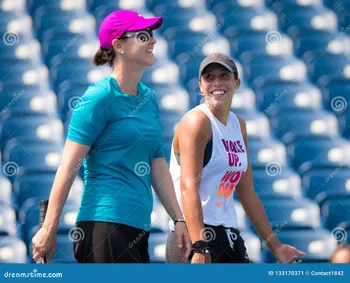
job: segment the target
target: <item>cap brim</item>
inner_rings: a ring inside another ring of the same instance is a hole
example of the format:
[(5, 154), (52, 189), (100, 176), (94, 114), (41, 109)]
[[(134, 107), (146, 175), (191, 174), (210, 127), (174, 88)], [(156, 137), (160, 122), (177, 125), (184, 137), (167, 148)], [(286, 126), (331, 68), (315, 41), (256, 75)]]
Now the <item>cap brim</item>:
[(155, 18), (150, 18), (144, 19), (138, 22), (126, 30), (129, 31), (134, 31), (143, 30), (149, 28), (152, 30), (158, 29), (158, 28), (162, 26), (163, 22), (163, 17), (153, 17)]
[(215, 61), (211, 61), (213, 62), (210, 62), (203, 67), (201, 72), (200, 75), (201, 76), (205, 68), (212, 64), (219, 64), (226, 68), (229, 71), (233, 73), (236, 71), (232, 69), (233, 68), (229, 66), (229, 65), (222, 62)]

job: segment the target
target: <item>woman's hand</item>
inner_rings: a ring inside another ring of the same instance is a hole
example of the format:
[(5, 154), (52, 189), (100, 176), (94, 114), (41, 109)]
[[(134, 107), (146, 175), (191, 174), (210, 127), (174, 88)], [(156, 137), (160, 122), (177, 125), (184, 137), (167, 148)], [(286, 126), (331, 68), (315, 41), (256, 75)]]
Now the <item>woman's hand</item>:
[(185, 223), (181, 222), (177, 222), (175, 225), (175, 233), (177, 241), (177, 245), (180, 250), (180, 254), (181, 260), (183, 263), (187, 262), (192, 248), (190, 237)]
[(303, 257), (307, 254), (299, 250), (292, 246), (284, 244), (282, 244), (276, 248), (273, 252), (274, 255), (280, 263), (302, 263), (300, 259), (298, 262), (296, 260), (297, 256), (299, 257)]
[(193, 264), (198, 264), (211, 263), (211, 257), (210, 253), (206, 254), (202, 253), (194, 253), (194, 257), (193, 255), (191, 262)]
[(49, 263), (53, 256), (56, 250), (56, 230), (52, 231), (50, 231), (46, 228), (41, 228), (32, 239), (33, 251), (33, 258), (36, 263), (40, 258), (48, 253), (47, 259), (47, 263)]

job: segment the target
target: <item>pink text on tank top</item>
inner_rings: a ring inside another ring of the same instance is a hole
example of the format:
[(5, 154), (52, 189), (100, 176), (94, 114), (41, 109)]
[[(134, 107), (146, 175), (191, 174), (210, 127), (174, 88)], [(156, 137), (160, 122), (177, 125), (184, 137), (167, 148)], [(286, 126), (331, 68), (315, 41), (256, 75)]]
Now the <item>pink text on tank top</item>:
[[(245, 172), (243, 171), (227, 171), (222, 178), (219, 185), (217, 193), (218, 196), (227, 198), (230, 197), (237, 184)], [(229, 140), (222, 139), (222, 142), (228, 155), (228, 160), (230, 167), (235, 166), (241, 166), (241, 162), (239, 162), (239, 156), (235, 153), (243, 153), (245, 152), (239, 140), (233, 142)], [(218, 206), (220, 206), (224, 203), (222, 202), (215, 204)]]
[(228, 155), (229, 164), (231, 167), (234, 166), (241, 166), (241, 162), (239, 162), (239, 156), (235, 153), (243, 153), (245, 152), (239, 140), (233, 142), (230, 140), (228, 141), (224, 139), (222, 139), (222, 142)]

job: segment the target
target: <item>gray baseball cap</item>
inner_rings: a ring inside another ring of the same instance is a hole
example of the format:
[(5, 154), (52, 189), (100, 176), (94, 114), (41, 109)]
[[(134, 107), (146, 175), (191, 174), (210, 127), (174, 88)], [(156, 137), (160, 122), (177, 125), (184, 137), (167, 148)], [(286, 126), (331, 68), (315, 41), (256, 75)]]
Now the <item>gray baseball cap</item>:
[(235, 63), (231, 57), (221, 53), (213, 53), (206, 57), (202, 62), (200, 66), (199, 73), (199, 77), (200, 77), (205, 67), (206, 67), (210, 64), (215, 63), (217, 63), (223, 66), (231, 72), (234, 73), (236, 73), (238, 77), (238, 71), (237, 67)]

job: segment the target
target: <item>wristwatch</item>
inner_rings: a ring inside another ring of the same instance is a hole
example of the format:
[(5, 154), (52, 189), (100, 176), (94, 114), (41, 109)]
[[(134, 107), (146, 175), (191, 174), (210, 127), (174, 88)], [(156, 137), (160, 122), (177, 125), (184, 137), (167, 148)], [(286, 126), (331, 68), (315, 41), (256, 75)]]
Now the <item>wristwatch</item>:
[(197, 241), (192, 245), (192, 249), (194, 253), (200, 253), (209, 254), (210, 250), (209, 249), (208, 243), (204, 241), (200, 240), (198, 241)]
[(174, 222), (174, 226), (177, 224), (175, 223), (182, 222), (186, 224), (186, 221), (183, 219), (178, 218), (180, 219), (176, 219), (172, 222)]

